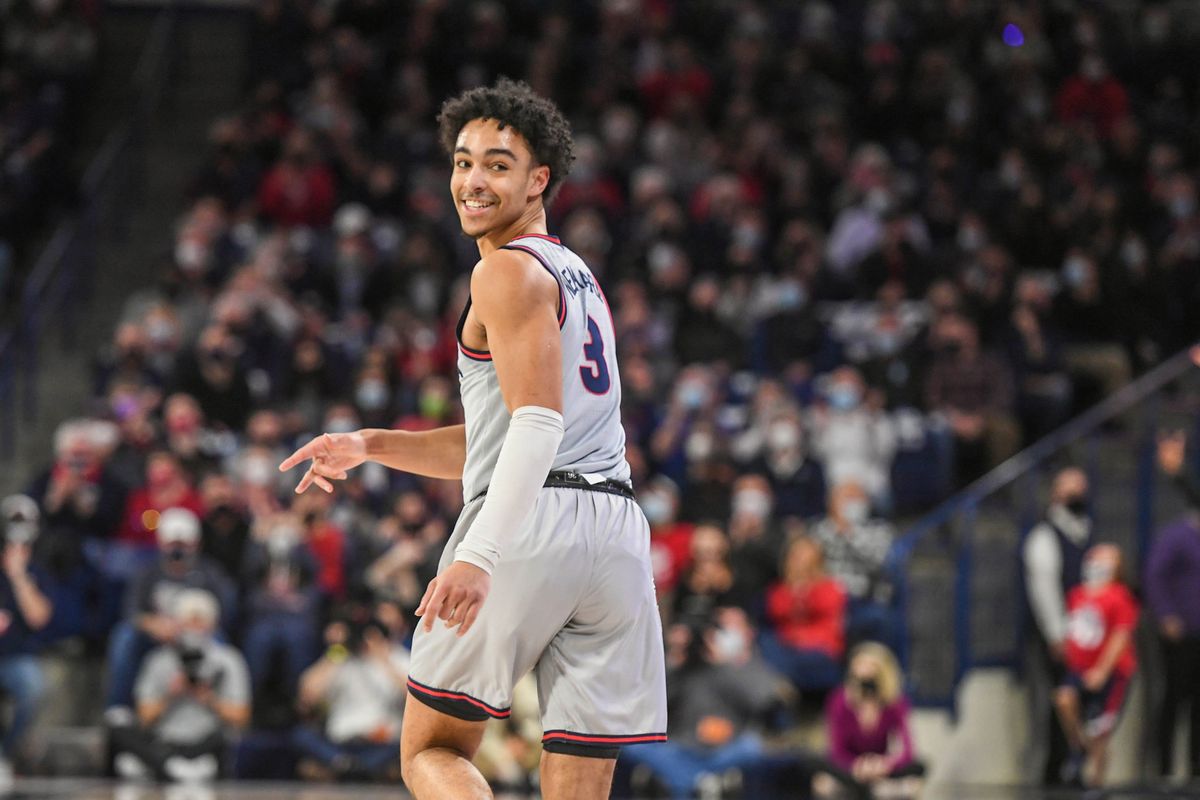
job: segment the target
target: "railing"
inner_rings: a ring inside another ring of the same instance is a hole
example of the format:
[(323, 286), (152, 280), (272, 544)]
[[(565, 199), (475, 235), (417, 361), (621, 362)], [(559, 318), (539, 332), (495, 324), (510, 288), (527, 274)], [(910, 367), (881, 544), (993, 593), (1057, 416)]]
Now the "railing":
[(1018, 667), (1024, 631), (1024, 599), (1021, 594), (1019, 549), (1024, 534), (1037, 522), (1043, 509), (1050, 471), (1072, 463), (1085, 469), (1090, 478), (1094, 529), (1099, 539), (1120, 544), (1136, 578), (1155, 525), (1184, 509), (1181, 500), (1174, 491), (1157, 491), (1163, 478), (1155, 468), (1155, 440), (1160, 427), (1195, 427), (1200, 406), (1200, 381), (1189, 351), (1180, 352), (1040, 441), (1001, 464), (938, 506), (907, 530), (894, 545), (890, 558), (899, 583), (897, 592), (902, 629), (900, 658), (906, 667), (913, 699), (920, 705), (953, 708), (959, 682), (971, 668), (986, 666)]
[(11, 460), (16, 451), (19, 415), (27, 422), (36, 421), (39, 404), (39, 357), (48, 322), (53, 320), (66, 348), (74, 347), (79, 310), (90, 294), (99, 244), (105, 235), (124, 235), (123, 213), (133, 205), (143, 188), (145, 137), (173, 77), (178, 56), (178, 4), (169, 0), (157, 17), (132, 78), (135, 99), (126, 118), (109, 135), (81, 178), (79, 211), (60, 222), (36, 261), (23, 287), (17, 316), (10, 327), (0, 333), (0, 460)]

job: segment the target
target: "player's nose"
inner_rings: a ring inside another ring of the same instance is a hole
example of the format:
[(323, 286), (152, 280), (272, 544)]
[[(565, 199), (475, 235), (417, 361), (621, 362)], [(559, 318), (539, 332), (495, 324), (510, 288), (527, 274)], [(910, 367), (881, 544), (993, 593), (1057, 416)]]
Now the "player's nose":
[(478, 165), (471, 167), (464, 182), (464, 189), (473, 193), (480, 193), (487, 187), (487, 173), (485, 169)]

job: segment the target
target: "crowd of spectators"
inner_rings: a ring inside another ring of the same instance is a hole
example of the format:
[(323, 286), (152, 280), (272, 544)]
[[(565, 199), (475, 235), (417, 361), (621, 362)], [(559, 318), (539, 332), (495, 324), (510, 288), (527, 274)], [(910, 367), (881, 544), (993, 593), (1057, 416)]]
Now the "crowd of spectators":
[(87, 105), (86, 92), (95, 73), (97, 58), (99, 4), (93, 0), (3, 0), (0, 4), (0, 312), (14, 300), (37, 235), (52, 214), (74, 198), (72, 157)]
[[(204, 590), (218, 602), (217, 636), (245, 654), (254, 729), (294, 730), (310, 775), (378, 774), (394, 741), (404, 633), (462, 501), (459, 486), (363, 466), (331, 494), (291, 492), (297, 477), (276, 472), (280, 458), (313, 433), (370, 427), (427, 428), (462, 420), (455, 387), (455, 323), (464, 303), (475, 244), (460, 236), (433, 124), (440, 99), (502, 75), (519, 76), (561, 105), (574, 125), (578, 158), (550, 213), (552, 228), (604, 281), (616, 320), (629, 464), (648, 521), (664, 618), (682, 650), (711, 665), (752, 656), (790, 692), (830, 692), (843, 682), (848, 649), (865, 640), (896, 644), (887, 556), (899, 517), (922, 509), (1200, 334), (1189, 307), (1200, 286), (1200, 209), (1196, 205), (1193, 71), (1196, 14), (1164, 2), (1116, 10), (1082, 2), (981, 4), (960, 0), (777, 3), (616, 0), (565, 4), (262, 0), (249, 26), (245, 103), (213, 120), (205, 165), (192, 183), (156, 284), (135, 291), (94, 369), (94, 417), (62, 426), (53, 463), (28, 491), (42, 509), (40, 549), (57, 610), (42, 638), (73, 636), (108, 649), (111, 723), (127, 725), (146, 652), (182, 636), (173, 608), (178, 591)], [(718, 744), (731, 747), (772, 698), (747, 695)], [(528, 761), (521, 725), (510, 723), (495, 775)], [(1022, 40), (1000, 37), (1009, 22)]]

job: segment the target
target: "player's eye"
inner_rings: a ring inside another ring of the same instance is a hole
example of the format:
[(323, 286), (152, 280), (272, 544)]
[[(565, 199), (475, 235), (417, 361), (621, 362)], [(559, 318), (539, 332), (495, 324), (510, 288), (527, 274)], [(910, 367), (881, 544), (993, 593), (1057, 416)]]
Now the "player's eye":
[(504, 171), (508, 169), (507, 165), (501, 163), (497, 163), (491, 165), (490, 169), (494, 171)]
[(455, 161), (455, 167), (461, 169), (467, 169), (470, 165), (468, 161), (461, 159)]

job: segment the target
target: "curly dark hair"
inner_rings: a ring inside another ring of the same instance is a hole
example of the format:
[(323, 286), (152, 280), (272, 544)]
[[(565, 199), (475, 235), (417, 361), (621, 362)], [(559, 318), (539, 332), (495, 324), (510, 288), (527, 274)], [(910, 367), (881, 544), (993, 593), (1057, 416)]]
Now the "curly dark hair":
[(447, 153), (452, 154), (460, 131), (469, 122), (476, 119), (495, 119), (501, 129), (510, 126), (528, 142), (536, 164), (548, 166), (551, 174), (542, 201), (548, 205), (569, 172), (575, 157), (570, 125), (556, 105), (550, 100), (537, 95), (526, 82), (502, 78), (493, 86), (470, 89), (443, 103), (438, 118), (440, 142)]

